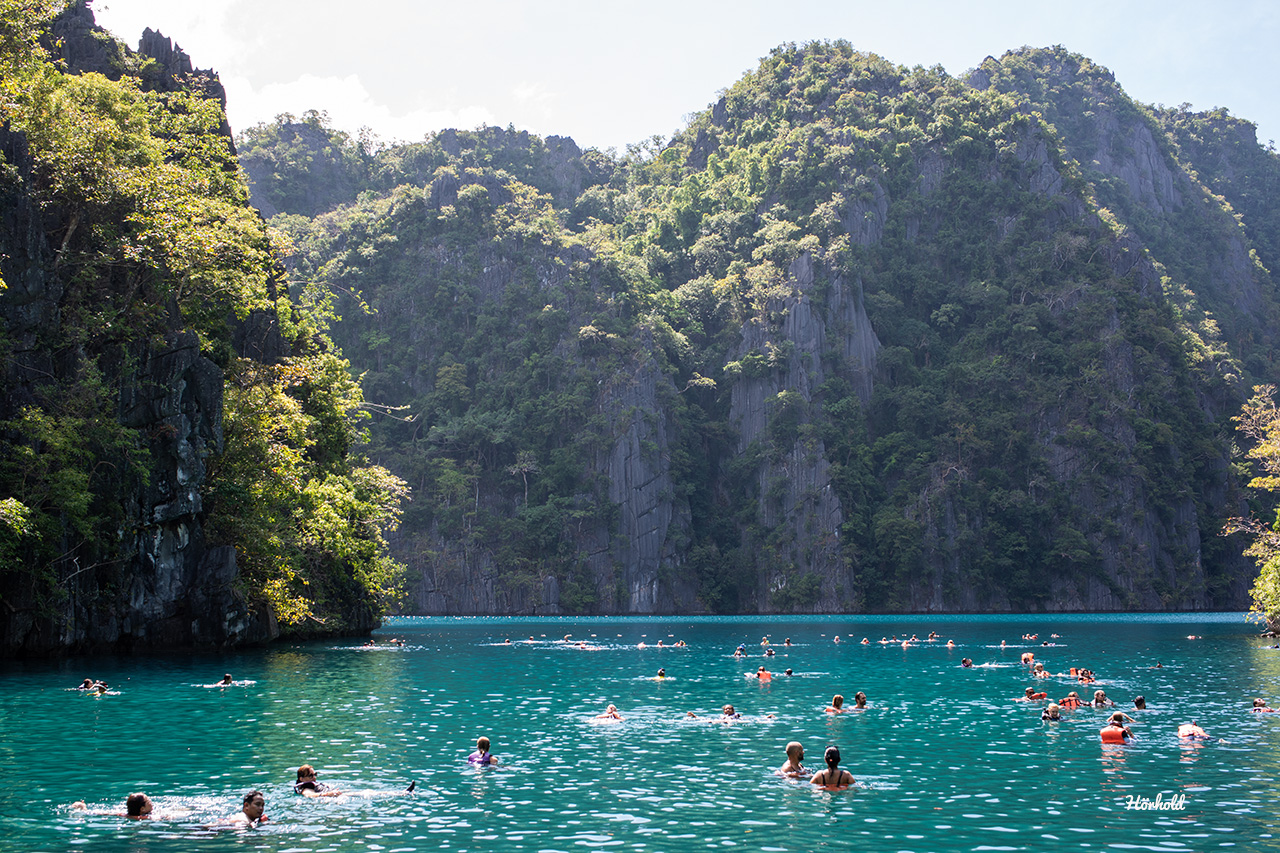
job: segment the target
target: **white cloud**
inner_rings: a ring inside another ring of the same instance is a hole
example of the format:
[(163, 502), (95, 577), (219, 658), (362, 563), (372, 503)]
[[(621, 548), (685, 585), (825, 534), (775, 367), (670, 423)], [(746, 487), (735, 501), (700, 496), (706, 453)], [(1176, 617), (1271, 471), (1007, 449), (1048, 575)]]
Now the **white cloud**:
[(480, 106), (469, 106), (458, 109), (433, 109), (421, 108), (399, 113), (373, 98), (358, 76), (326, 77), (305, 74), (289, 82), (268, 84), (256, 90), (244, 77), (222, 76), (222, 82), (227, 91), (229, 119), (234, 131), (239, 132), (261, 122), (271, 122), (281, 113), (301, 114), (312, 109), (328, 113), (332, 127), (354, 134), (362, 127), (368, 127), (384, 141), (418, 141), (428, 134), (449, 127), (468, 129), (484, 124), (496, 125), (497, 119), (488, 109)]

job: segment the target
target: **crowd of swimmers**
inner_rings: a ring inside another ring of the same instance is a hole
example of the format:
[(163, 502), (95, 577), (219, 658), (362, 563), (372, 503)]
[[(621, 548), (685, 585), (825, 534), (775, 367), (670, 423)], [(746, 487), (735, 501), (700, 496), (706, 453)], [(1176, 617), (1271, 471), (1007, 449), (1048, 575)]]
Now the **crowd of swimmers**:
[[(1085, 708), (1108, 710), (1116, 707), (1116, 703), (1101, 689), (1094, 690), (1092, 700), (1083, 700), (1077, 691), (1071, 691), (1063, 698), (1051, 702), (1047, 692), (1028, 686), (1016, 701), (1027, 702), (1048, 702), (1041, 714), (1041, 720), (1053, 723), (1062, 719), (1062, 712)], [(1105, 724), (1099, 731), (1100, 741), (1105, 744), (1123, 744), (1137, 738), (1127, 723), (1134, 723), (1135, 719), (1122, 711), (1113, 711)], [(1095, 673), (1088, 668), (1071, 666), (1067, 673), (1057, 674), (1048, 672), (1042, 663), (1035, 661), (1034, 653), (1026, 652), (1021, 655), (1022, 664), (1028, 666), (1032, 678), (1076, 678), (1080, 684), (1093, 684), (1096, 680)], [(1212, 737), (1195, 721), (1178, 725), (1177, 734), (1180, 739), (1188, 741), (1207, 740)], [(1274, 712), (1261, 697), (1253, 700), (1251, 712)], [(1133, 698), (1133, 710), (1138, 711), (1147, 710), (1145, 696), (1140, 695)], [(963, 658), (961, 666), (967, 668), (973, 665), (971, 659)], [(1023, 640), (1036, 640), (1035, 634), (1023, 636)], [(1163, 663), (1158, 661), (1152, 668), (1163, 669)], [(1200, 639), (1195, 634), (1187, 639)]]
[[(838, 746), (828, 745), (823, 754), (824, 767), (815, 771), (803, 765), (804, 747), (799, 741), (791, 741), (785, 746), (786, 761), (775, 773), (790, 779), (807, 779), (811, 784), (825, 790), (843, 790), (857, 785), (852, 773), (839, 767), (841, 758)], [(1050, 702), (1048, 692), (1027, 686), (1018, 702), (1048, 702), (1040, 714), (1043, 722), (1061, 721), (1063, 712), (1084, 708), (1111, 710), (1117, 705), (1102, 689), (1094, 690), (1092, 700), (1083, 700), (1075, 690), (1060, 699)], [(126, 798), (124, 811), (96, 811), (135, 819), (184, 817), (192, 813), (187, 808), (157, 812), (150, 798), (145, 793), (133, 793)], [(264, 794), (256, 789), (244, 795), (241, 809), (218, 822), (222, 825), (252, 827), (267, 822)], [(343, 796), (345, 792), (318, 781), (316, 769), (308, 763), (298, 767), (295, 793), (308, 798)], [(1136, 738), (1128, 724), (1136, 720), (1119, 710), (1113, 711), (1099, 733), (1102, 744), (1124, 744)], [(1072, 677), (1082, 684), (1092, 684), (1096, 679), (1092, 669), (1071, 666), (1066, 674), (1050, 674), (1032, 652), (1023, 652), (1020, 659), (1033, 678)], [(467, 763), (478, 767), (498, 766), (498, 760), (491, 752), (490, 738), (481, 736), (476, 743), (476, 750), (467, 757)], [(1210, 739), (1210, 735), (1194, 720), (1178, 726), (1178, 738), (1189, 741)], [(76, 689), (99, 695), (107, 693), (110, 687), (104, 682), (87, 677)], [(613, 703), (594, 718), (606, 723), (625, 719)], [(839, 714), (847, 712), (843, 694), (835, 694), (824, 713)], [(742, 719), (732, 704), (724, 704), (716, 718), (724, 722)], [(896, 634), (891, 638), (882, 638), (879, 644), (908, 646), (920, 642), (916, 635), (900, 640)], [(767, 683), (773, 676), (763, 664), (746, 676)], [(1250, 711), (1261, 713), (1275, 712), (1262, 697), (1254, 699)], [(854, 696), (854, 711), (867, 709), (867, 696), (860, 690)], [(766, 657), (773, 657), (772, 643), (766, 635), (761, 642)], [(1133, 699), (1133, 710), (1146, 710), (1145, 697), (1140, 695)], [(559, 642), (585, 649), (585, 641), (573, 641), (568, 634)], [(232, 674), (207, 687), (234, 685)], [(734, 653), (735, 659), (746, 656), (746, 644), (739, 644)], [(84, 801), (73, 803), (72, 810), (91, 811)], [(962, 658), (962, 668), (973, 668), (972, 658)], [(659, 668), (655, 680), (667, 678), (665, 668)], [(934, 642), (941, 638), (932, 631), (925, 642)], [(1022, 639), (1033, 642), (1039, 636), (1027, 633)], [(686, 711), (686, 718), (699, 718), (695, 711)], [(417, 785), (411, 781), (405, 793), (412, 793)], [(673, 647), (683, 648), (688, 645), (681, 639)], [(789, 648), (793, 641), (786, 637), (782, 645)], [(861, 645), (870, 645), (870, 639), (863, 637)], [(954, 641), (947, 640), (946, 647), (954, 648)], [(402, 640), (392, 640), (393, 644), (404, 645)], [(788, 667), (784, 675), (791, 676), (793, 671)], [(1153, 668), (1164, 668), (1159, 661)]]

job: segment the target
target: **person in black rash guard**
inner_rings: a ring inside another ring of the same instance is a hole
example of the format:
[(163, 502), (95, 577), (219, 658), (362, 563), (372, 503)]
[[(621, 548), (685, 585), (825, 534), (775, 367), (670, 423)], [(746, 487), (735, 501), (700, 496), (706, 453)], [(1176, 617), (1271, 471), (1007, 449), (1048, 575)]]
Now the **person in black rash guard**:
[(297, 770), (297, 782), (295, 786), (295, 792), (309, 798), (339, 796), (344, 792), (337, 790), (332, 790), (326, 785), (317, 781), (317, 775), (312, 765), (304, 764)]

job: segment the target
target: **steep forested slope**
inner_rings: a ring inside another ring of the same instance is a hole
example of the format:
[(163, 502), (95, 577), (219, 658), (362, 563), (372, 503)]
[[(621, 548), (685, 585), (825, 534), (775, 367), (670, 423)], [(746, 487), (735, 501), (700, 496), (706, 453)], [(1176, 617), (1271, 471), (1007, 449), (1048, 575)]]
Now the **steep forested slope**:
[[(334, 331), (383, 414), (373, 424), (375, 456), (416, 489), (394, 549), (419, 574), (413, 608), (420, 612), (1086, 609), (1240, 606), (1250, 569), (1217, 530), (1241, 506), (1227, 423), (1252, 383), (1274, 371), (1276, 296), (1266, 267), (1275, 214), (1260, 191), (1276, 161), (1236, 126), (1230, 153), (1203, 141), (1212, 116), (1159, 115), (1129, 99), (1106, 70), (1061, 49), (1015, 51), (959, 80), (938, 69), (906, 69), (838, 42), (780, 47), (669, 143), (638, 145), (621, 158), (580, 151), (570, 141), (486, 128), (383, 149), (330, 132), (319, 115), (252, 129), (240, 141), (255, 185), (295, 244), (291, 273), (329, 286), (342, 319)], [(343, 203), (317, 214), (319, 188), (342, 184)]]
[(295, 635), (365, 631), (375, 626), (398, 566), (386, 556), (383, 534), (394, 523), (404, 483), (351, 451), (359, 436), (361, 394), (305, 293), (291, 299), (281, 286), (277, 256), (265, 223), (249, 206), (214, 74), (193, 71), (189, 59), (163, 37), (148, 30), (136, 54), (96, 27), (86, 3), (43, 3), (0, 3), (0, 364), (0, 650), (39, 652), (119, 646), (223, 645)]

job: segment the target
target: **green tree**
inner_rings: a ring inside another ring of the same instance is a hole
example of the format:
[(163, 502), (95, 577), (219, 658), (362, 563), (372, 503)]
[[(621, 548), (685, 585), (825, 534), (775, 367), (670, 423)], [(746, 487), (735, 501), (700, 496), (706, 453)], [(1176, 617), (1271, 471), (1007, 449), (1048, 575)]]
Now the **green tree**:
[[(1251, 590), (1252, 612), (1267, 623), (1270, 630), (1280, 632), (1280, 511), (1273, 511), (1271, 523), (1266, 523), (1254, 517), (1230, 519), (1225, 528), (1225, 534), (1243, 533), (1250, 539), (1244, 553), (1255, 559), (1260, 573)], [(1280, 413), (1275, 400), (1276, 386), (1255, 386), (1253, 397), (1245, 403), (1240, 414), (1234, 418), (1238, 431), (1252, 442), (1244, 456), (1257, 463), (1262, 472), (1249, 482), (1249, 487), (1267, 495), (1280, 494)]]

